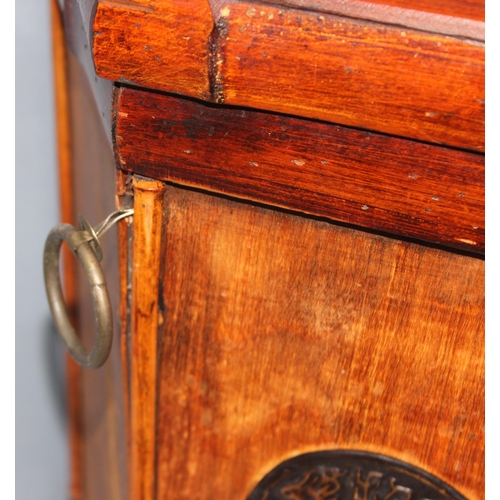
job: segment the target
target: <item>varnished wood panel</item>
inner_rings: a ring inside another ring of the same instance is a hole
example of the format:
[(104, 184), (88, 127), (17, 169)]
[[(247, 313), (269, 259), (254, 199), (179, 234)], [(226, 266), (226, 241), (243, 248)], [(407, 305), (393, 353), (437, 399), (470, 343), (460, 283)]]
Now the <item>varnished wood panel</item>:
[(210, 92), (208, 54), (208, 40), (214, 25), (207, 0), (147, 0), (121, 1), (105, 0), (98, 3), (94, 23), (94, 35), (93, 51), (96, 71), (99, 76), (116, 81), (131, 82), (138, 85), (156, 88), (200, 98), (208, 98)]
[[(316, 12), (250, 3), (218, 5), (216, 30), (208, 3), (148, 1), (134, 2), (113, 2), (108, 0), (98, 4), (94, 25), (93, 53), (97, 74), (104, 78), (217, 102), (292, 114), (461, 148), (484, 151), (484, 44), (476, 40), (457, 38), (386, 24)], [(389, 9), (393, 15), (392, 22), (396, 22), (400, 15)]]
[(220, 36), (217, 66), (217, 86), (220, 90), (220, 98), (224, 103), (294, 114), (431, 142), (484, 151), (484, 44), (333, 16), (243, 3), (226, 7), (219, 23)]
[(159, 324), (159, 296), (158, 292), (161, 256), (161, 237), (163, 208), (164, 184), (154, 180), (136, 178), (133, 185), (134, 193), (134, 212), (132, 262), (132, 280), (130, 358), (130, 484), (129, 492), (132, 500), (153, 500), (156, 481), (155, 470), (156, 443), (157, 359), (157, 335)]
[(484, 156), (356, 130), (324, 123), (251, 111), (208, 106), (155, 93), (123, 88), (116, 101), (116, 160), (124, 170), (145, 175), (322, 216), (379, 230), (480, 252), (484, 251)]
[[(375, 4), (395, 6), (402, 8), (407, 8), (413, 10), (428, 12), (457, 17), (484, 21), (484, 8), (485, 4), (484, 0), (462, 0), (459, 3), (453, 0), (441, 0), (437, 3), (432, 0), (370, 0), (370, 2)], [(351, 3), (352, 0), (347, 0), (346, 3)]]
[(474, 0), (467, 2), (445, 1), (435, 2), (431, 0), (420, 0), (416, 1), (398, 0), (269, 0), (268, 3), (316, 11), (343, 15), (354, 18), (371, 20), (386, 24), (391, 24), (433, 32), (470, 38), (484, 41), (484, 25), (485, 11), (484, 0)]
[[(75, 392), (75, 396), (80, 396), (80, 414), (73, 416), (81, 427), (82, 439), (82, 467), (81, 471), (83, 496), (84, 500), (123, 500), (127, 496), (125, 411), (123, 397), (123, 379), (120, 344), (119, 270), (116, 227), (100, 237), (104, 255), (102, 265), (110, 293), (114, 325), (114, 338), (109, 360), (98, 370), (81, 370), (80, 381), (80, 393)], [(74, 54), (68, 50), (68, 87), (70, 91), (72, 190), (74, 194), (72, 219), (76, 221), (78, 213), (82, 213), (92, 225), (96, 225), (116, 209), (116, 170), (112, 151), (103, 127), (99, 108), (84, 69)], [(96, 327), (94, 317), (94, 307), (87, 279), (81, 265), (77, 262), (78, 323), (77, 328), (87, 349), (91, 349), (94, 343)]]
[(160, 341), (158, 437), (158, 499), (244, 500), (260, 479), (283, 460), (310, 451), (334, 449), (353, 449), (385, 454), (418, 466), (450, 484), (470, 500), (484, 499), (484, 303), (484, 261), (319, 222), (169, 186), (166, 195), (166, 238), (161, 292), (165, 316), (164, 331)]

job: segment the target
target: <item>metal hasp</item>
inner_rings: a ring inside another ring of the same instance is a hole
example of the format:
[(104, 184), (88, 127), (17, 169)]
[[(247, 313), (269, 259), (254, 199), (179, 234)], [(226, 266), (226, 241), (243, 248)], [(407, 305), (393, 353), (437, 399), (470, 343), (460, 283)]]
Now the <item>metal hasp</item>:
[[(82, 366), (86, 368), (98, 368), (107, 360), (111, 349), (113, 329), (112, 314), (109, 295), (105, 278), (100, 263), (102, 259), (102, 251), (98, 237), (106, 232), (113, 224), (126, 217), (133, 215), (134, 209), (115, 211), (93, 229), (83, 216), (79, 215), (79, 230), (69, 224), (59, 224), (52, 229), (46, 240), (44, 251), (44, 273), (46, 292), (56, 327), (63, 341), (71, 356)], [(60, 249), (63, 241), (66, 241), (73, 254), (80, 260), (90, 284), (94, 306), (97, 334), (94, 346), (91, 352), (86, 351), (70, 321), (65, 302), (60, 281), (59, 262)]]

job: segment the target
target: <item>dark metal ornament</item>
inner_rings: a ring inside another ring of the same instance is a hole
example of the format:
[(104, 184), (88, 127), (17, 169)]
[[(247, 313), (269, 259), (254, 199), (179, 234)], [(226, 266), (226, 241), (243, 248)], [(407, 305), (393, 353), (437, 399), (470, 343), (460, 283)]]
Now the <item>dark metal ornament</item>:
[(310, 453), (298, 456), (282, 463), (265, 476), (250, 495), (247, 500), (467, 500), (464, 496), (438, 478), (405, 462), (381, 455), (359, 451), (337, 450)]

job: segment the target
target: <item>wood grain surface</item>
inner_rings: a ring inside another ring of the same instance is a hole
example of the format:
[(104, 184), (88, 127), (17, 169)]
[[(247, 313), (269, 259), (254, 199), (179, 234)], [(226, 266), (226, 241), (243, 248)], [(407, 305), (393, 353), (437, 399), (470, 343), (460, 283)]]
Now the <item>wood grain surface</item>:
[(220, 91), (220, 101), (230, 104), (293, 114), (431, 142), (484, 151), (484, 44), (328, 15), (242, 3), (225, 8), (219, 24), (219, 33), (216, 83)]
[(166, 314), (163, 333), (160, 340), (157, 499), (244, 500), (260, 479), (283, 460), (306, 452), (333, 449), (353, 449), (385, 454), (420, 467), (453, 486), (470, 500), (484, 499), (484, 261), (386, 238), (170, 186), (166, 194), (166, 237), (161, 294)]
[[(370, 2), (375, 4), (395, 6), (403, 8), (407, 8), (413, 10), (428, 12), (469, 19), (480, 20), (484, 20), (485, 13), (484, 12), (485, 4), (484, 0), (463, 0), (458, 3), (453, 0), (441, 0), (438, 2), (431, 0), (370, 0)], [(305, 0), (309, 2), (313, 0)]]
[[(228, 4), (217, 2), (217, 25), (214, 31), (214, 17), (206, 0), (187, 1), (148, 0), (117, 2), (106, 0), (98, 4), (93, 26), (94, 33), (93, 52), (97, 74), (104, 78), (216, 102), (286, 113), (477, 151), (484, 151), (484, 44), (479, 41), (423, 31), (344, 16), (252, 3)], [(399, 19), (399, 14), (386, 6), (393, 15), (392, 23)]]
[(321, 216), (373, 229), (480, 252), (484, 252), (484, 155), (476, 154), (356, 130), (319, 122), (246, 110), (209, 106), (156, 93), (122, 87), (116, 99), (115, 151), (118, 164), (125, 170), (156, 178)]
[[(80, 396), (80, 408), (72, 425), (79, 426), (82, 440), (81, 461), (82, 497), (86, 500), (123, 500), (127, 493), (127, 478), (126, 459), (127, 455), (123, 379), (120, 343), (119, 291), (120, 287), (116, 228), (113, 228), (100, 238), (104, 256), (101, 265), (105, 274), (113, 310), (114, 336), (110, 357), (102, 367), (96, 370), (81, 370), (79, 391), (75, 388), (74, 396)], [(116, 171), (113, 155), (91, 85), (81, 64), (72, 51), (68, 51), (68, 73), (69, 105), (71, 120), (71, 151), (73, 210), (72, 220), (77, 220), (77, 213), (82, 213), (94, 227), (116, 209)], [(86, 348), (90, 350), (94, 344), (96, 329), (94, 315), (94, 306), (88, 282), (81, 265), (77, 262), (77, 329)]]
[(428, 0), (409, 1), (405, 0), (268, 0), (267, 3), (347, 16), (353, 18), (364, 19), (438, 33), (475, 39), (484, 41), (485, 4), (483, 0), (474, 0), (458, 3), (452, 0), (436, 2)]
[(97, 74), (107, 79), (161, 89), (194, 97), (206, 99), (210, 96), (208, 53), (208, 40), (214, 26), (208, 1), (204, 0), (127, 0), (119, 2), (111, 0), (106, 0), (98, 2), (94, 22), (94, 33), (93, 54)]
[(160, 275), (162, 218), (165, 187), (163, 183), (153, 180), (135, 178), (133, 183), (134, 193), (134, 212), (132, 260), (132, 278), (130, 353), (130, 464), (129, 474), (130, 480), (129, 495), (132, 500), (153, 500), (156, 481), (155, 468), (156, 445), (157, 359), (157, 335), (159, 324), (159, 295), (158, 291)]

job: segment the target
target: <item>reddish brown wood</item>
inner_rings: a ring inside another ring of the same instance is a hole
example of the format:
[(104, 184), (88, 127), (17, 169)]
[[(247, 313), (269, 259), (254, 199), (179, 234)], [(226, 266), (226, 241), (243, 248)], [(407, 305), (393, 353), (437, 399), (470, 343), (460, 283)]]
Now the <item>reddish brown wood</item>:
[[(83, 475), (85, 500), (244, 499), (263, 475), (283, 460), (300, 453), (335, 448), (355, 448), (393, 456), (429, 471), (454, 486), (470, 500), (484, 499), (484, 261), (327, 223), (163, 184), (157, 180), (136, 178), (134, 221), (120, 223), (118, 249), (113, 231), (104, 235), (105, 268), (117, 323), (111, 360), (100, 370), (83, 373)], [(116, 107), (116, 158), (125, 171), (114, 177), (114, 161), (106, 138), (109, 122), (100, 118), (110, 100), (95, 101), (99, 93), (85, 47), (86, 35), (75, 44), (77, 57), (86, 54), (83, 69), (70, 54), (72, 130), (76, 190), (74, 207), (95, 224), (115, 208), (115, 192), (121, 207), (131, 203), (128, 171), (381, 230), (480, 251), (484, 248), (483, 155), (308, 120), (238, 109), (217, 109), (185, 100), (125, 88)], [(464, 144), (464, 123), (476, 124), (477, 110), (468, 100), (480, 87), (483, 47), (467, 41), (316, 13), (254, 4), (232, 6), (227, 2), (211, 2), (220, 31), (212, 34), (213, 20), (205, 4), (179, 0), (105, 0), (96, 5), (97, 61), (109, 76), (210, 100), (240, 97), (226, 92), (256, 84), (250, 92), (264, 109), (274, 98), (298, 107), (295, 114), (330, 101), (326, 121), (352, 113), (359, 128), (378, 109), (377, 126), (391, 125), (390, 133), (401, 134), (400, 124), (427, 134), (423, 141), (439, 141), (474, 149), (479, 130), (473, 126)], [(356, 68), (313, 102), (307, 96), (314, 53), (325, 55), (319, 76), (344, 53), (368, 72), (359, 81), (365, 105), (360, 106), (349, 86), (360, 70)], [(89, 348), (94, 340), (93, 306), (80, 269), (79, 290), (80, 330)], [(229, 56), (243, 47), (248, 56), (241, 79)], [(408, 112), (407, 126), (398, 107), (418, 96), (419, 100)], [(313, 47), (306, 58), (300, 42), (315, 39), (325, 54)], [(411, 81), (399, 76), (413, 67), (418, 89), (409, 93)], [(346, 29), (356, 47), (336, 49)], [(297, 59), (283, 88), (286, 56)], [(259, 43), (279, 49), (263, 57)], [(279, 63), (266, 67), (259, 58), (271, 56)], [(313, 26), (323, 16), (327, 35)], [(269, 19), (269, 13), (284, 10), (282, 19)], [(192, 26), (196, 38), (181, 39)], [(425, 127), (434, 119), (439, 127), (430, 132)], [(418, 60), (408, 62), (411, 44)]]
[[(484, 152), (484, 44), (476, 41), (328, 14), (250, 3), (219, 5), (217, 30), (212, 34), (213, 22), (208, 3), (193, 4), (187, 0), (126, 2), (117, 3), (108, 0), (99, 3), (94, 23), (94, 59), (97, 72), (102, 77), (203, 99), (291, 114)], [(431, 23), (446, 20), (434, 14), (411, 14), (375, 4), (375, 13), (369, 18), (394, 24), (406, 16), (419, 21), (413, 26), (435, 30)], [(364, 12), (363, 4), (342, 4), (347, 10), (343, 14), (354, 16)], [(458, 27), (462, 21), (446, 18), (451, 26)]]
[[(61, 222), (75, 224), (73, 209), (73, 190), (71, 156), (71, 118), (70, 114), (67, 75), (67, 47), (64, 33), (62, 13), (56, 0), (51, 0), (52, 39), (54, 74), (57, 145), (59, 176), (60, 210)], [(83, 484), (82, 471), (83, 461), (82, 452), (83, 448), (81, 415), (82, 409), (80, 380), (81, 376), (80, 368), (68, 354), (66, 359), (68, 427), (70, 466), (69, 489), (69, 496), (71, 500), (83, 500)], [(64, 245), (62, 255), (65, 299), (73, 324), (77, 323), (76, 313), (77, 307), (77, 290), (75, 261), (68, 246)]]
[(484, 261), (352, 230), (170, 186), (166, 194), (165, 248), (162, 295), (166, 312), (159, 370), (158, 465), (158, 500), (244, 500), (260, 479), (281, 461), (302, 453), (328, 449), (353, 449), (385, 454), (413, 464), (444, 480), (471, 500), (484, 499)]
[(364, 17), (361, 15), (351, 16), (363, 4), (369, 10), (377, 6), (381, 6), (387, 10), (394, 9), (398, 10), (403, 9), (409, 11), (426, 13), (469, 20), (484, 21), (485, 17), (485, 4), (484, 0), (467, 0), (459, 2), (452, 0), (442, 0), (438, 2), (431, 0), (371, 0), (367, 1), (363, 0), (268, 0), (268, 3), (283, 5), (287, 5), (304, 8), (310, 10), (322, 10), (327, 12), (331, 9), (332, 13), (336, 9), (345, 9), (344, 12), (352, 17)]
[[(265, 3), (272, 3), (283, 6), (299, 7), (308, 10), (315, 10), (333, 13), (343, 13), (352, 17), (368, 19), (370, 14), (376, 11), (380, 12), (393, 10), (397, 12), (418, 13), (453, 18), (457, 20), (485, 22), (485, 0), (463, 0), (459, 2), (452, 0), (442, 0), (438, 2), (431, 0), (307, 0), (269, 0)], [(86, 26), (91, 26), (92, 20), (94, 0), (77, 0)], [(221, 9), (231, 1), (227, 0), (209, 0), (214, 17), (217, 19)], [(132, 7), (136, 4), (154, 5), (154, 0), (149, 2), (128, 0), (119, 0), (115, 2)], [(429, 30), (429, 25), (421, 25), (422, 30)], [(399, 21), (397, 24), (403, 25), (407, 19), (404, 15), (403, 22)], [(456, 33), (466, 37), (464, 33)], [(378, 22), (384, 19), (377, 18)]]
[(311, 14), (301, 11), (242, 3), (225, 8), (219, 24), (220, 35), (216, 79), (221, 101), (231, 104), (294, 114), (431, 142), (484, 151), (484, 45), (470, 41), (326, 15)]
[(352, 18), (365, 19), (387, 24), (392, 24), (432, 32), (470, 38), (484, 41), (484, 1), (458, 2), (453, 1), (443, 2), (437, 2), (426, 0), (410, 1), (404, 0), (269, 0), (269, 3), (334, 14), (344, 15)]
[[(484, 0), (462, 0), (459, 2), (452, 0), (441, 0), (438, 2), (431, 0), (370, 0), (371, 3), (410, 9), (463, 18), (484, 21), (484, 14), (485, 4)], [(348, 0), (346, 4), (351, 2)]]
[(214, 26), (208, 2), (204, 0), (129, 0), (118, 2), (111, 0), (98, 2), (94, 23), (94, 40), (93, 49), (96, 72), (102, 77), (117, 81), (128, 82), (143, 86), (157, 88), (207, 100), (210, 93), (208, 56), (208, 39)]
[(130, 360), (130, 401), (131, 405), (130, 422), (131, 441), (130, 454), (130, 482), (129, 495), (132, 500), (154, 500), (156, 479), (155, 471), (156, 433), (157, 336), (160, 319), (158, 296), (161, 254), (161, 239), (163, 204), (165, 185), (158, 181), (135, 178), (134, 183), (134, 222), (133, 227), (134, 235), (132, 255), (133, 268), (132, 277)]
[(148, 176), (334, 219), (374, 229), (481, 252), (484, 248), (484, 156), (351, 129), (328, 124), (257, 112), (212, 107), (155, 93), (123, 88), (117, 100), (116, 155), (121, 168)]

